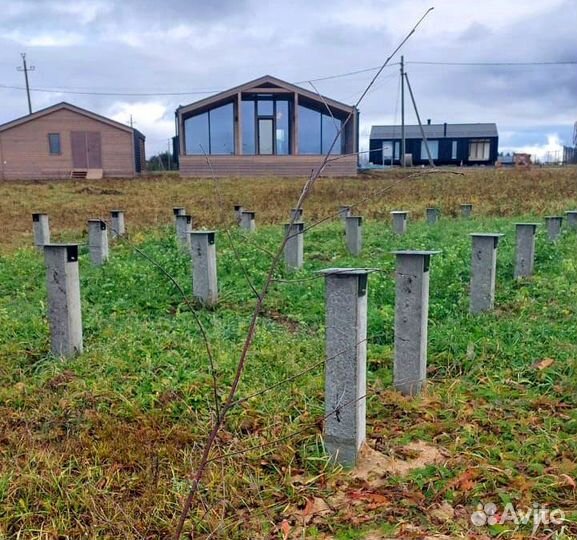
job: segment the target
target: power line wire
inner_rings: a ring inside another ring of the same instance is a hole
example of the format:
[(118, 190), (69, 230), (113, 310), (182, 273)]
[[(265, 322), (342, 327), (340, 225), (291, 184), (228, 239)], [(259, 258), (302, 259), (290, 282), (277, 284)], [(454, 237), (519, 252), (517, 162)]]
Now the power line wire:
[[(118, 96), (146, 97), (167, 96), (206, 95), (217, 93), (221, 91), (217, 89), (197, 90), (166, 92), (159, 92), (103, 91), (76, 90), (63, 87), (59, 88), (31, 88), (30, 91), (49, 93), (59, 93), (75, 95)], [(540, 62), (536, 61), (526, 62), (448, 62), (426, 61), (409, 61), (405, 64), (420, 65), (457, 66), (484, 67), (549, 66), (558, 66), (577, 65), (577, 60), (563, 61)], [(295, 82), (292, 84), (304, 84), (304, 83), (325, 81), (360, 75), (378, 70), (381, 66), (375, 66), (327, 76), (313, 78)], [(14, 85), (0, 84), (0, 88), (26, 91), (25, 87)], [(388, 67), (398, 65), (398, 63), (393, 63), (386, 66)]]

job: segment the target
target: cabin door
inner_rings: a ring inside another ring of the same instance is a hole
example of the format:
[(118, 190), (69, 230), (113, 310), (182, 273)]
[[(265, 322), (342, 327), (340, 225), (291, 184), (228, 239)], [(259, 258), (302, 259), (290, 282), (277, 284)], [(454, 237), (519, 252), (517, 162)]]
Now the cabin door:
[(382, 162), (383, 166), (393, 166), (393, 141), (382, 141)]
[(71, 133), (71, 148), (73, 168), (78, 169), (102, 169), (102, 161), (101, 136), (100, 132), (75, 131)]
[(274, 147), (273, 128), (274, 126), (272, 118), (258, 118), (258, 153), (262, 155), (272, 155), (274, 152)]

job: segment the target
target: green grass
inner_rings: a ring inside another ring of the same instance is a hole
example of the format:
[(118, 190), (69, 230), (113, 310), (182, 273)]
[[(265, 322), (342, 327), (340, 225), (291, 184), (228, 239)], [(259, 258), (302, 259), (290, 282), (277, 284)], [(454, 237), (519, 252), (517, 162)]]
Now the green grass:
[[(291, 376), (324, 357), (324, 282), (313, 272), (330, 266), (368, 266), (382, 270), (368, 277), (368, 438), (381, 452), (393, 454), (409, 441), (424, 440), (445, 449), (447, 462), (413, 471), (405, 478), (389, 476), (377, 491), (390, 499), (390, 504), (371, 509), (364, 504), (343, 506), (307, 525), (307, 538), (363, 538), (368, 531), (403, 532), (402, 524), (409, 522), (423, 533), (471, 537), (476, 533), (524, 538), (530, 528), (474, 529), (468, 519), (478, 502), (513, 502), (522, 507), (538, 502), (567, 511), (566, 539), (576, 536), (576, 493), (569, 480), (577, 477), (577, 234), (566, 232), (557, 244), (548, 243), (543, 226), (537, 236), (536, 277), (518, 282), (512, 280), (514, 256), (514, 222), (531, 220), (529, 215), (512, 218), (444, 219), (435, 227), (414, 221), (405, 237), (395, 238), (385, 222), (365, 221), (363, 255), (355, 259), (346, 253), (340, 221), (314, 229), (305, 236), (305, 269), (292, 275), (280, 269), (275, 283), (267, 300), (239, 392), (241, 398)], [(40, 255), (28, 248), (0, 258), (0, 537), (13, 538), (158, 538), (173, 531), (188, 479), (195, 468), (211, 418), (212, 385), (205, 348), (194, 318), (176, 289), (127, 244), (114, 244), (110, 262), (102, 268), (92, 267), (83, 247), (80, 265), (85, 354), (67, 362), (49, 355), (44, 267)], [(210, 466), (201, 495), (204, 506), (195, 507), (191, 520), (201, 535), (217, 529), (216, 538), (282, 538), (277, 528), (286, 518), (296, 532), (299, 512), (310, 497), (330, 497), (366, 487), (327, 465), (315, 420), (323, 416), (323, 371), (321, 367), (293, 382), (232, 409), (214, 454), (250, 450)], [(429, 385), (425, 394), (415, 399), (404, 398), (391, 391), (394, 311), (393, 249), (442, 249), (431, 263), (429, 330)], [(217, 236), (220, 302), (214, 310), (197, 310), (215, 355), (220, 394), (224, 395), (231, 382), (255, 301), (223, 233)], [(480, 316), (468, 315), (470, 236), (473, 231), (506, 233), (499, 244), (496, 311)], [(271, 257), (281, 239), (282, 228), (268, 225), (249, 237), (233, 232), (249, 277), (258, 289), (262, 285)], [(191, 295), (189, 258), (177, 249), (171, 229), (159, 229), (138, 235), (137, 246), (163, 265)], [(445, 500), (457, 511), (455, 519), (441, 524), (429, 511)], [(309, 427), (305, 433), (259, 451), (250, 448)], [(548, 357), (555, 362), (541, 371), (534, 364)], [(474, 471), (467, 484), (461, 480), (466, 471)]]

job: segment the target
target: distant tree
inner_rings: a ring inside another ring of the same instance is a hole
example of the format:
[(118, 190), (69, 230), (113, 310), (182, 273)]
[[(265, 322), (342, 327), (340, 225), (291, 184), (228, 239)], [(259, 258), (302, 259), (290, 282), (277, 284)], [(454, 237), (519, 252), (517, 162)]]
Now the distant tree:
[(147, 161), (147, 169), (150, 171), (161, 171), (176, 170), (176, 166), (172, 154), (167, 151), (151, 156)]

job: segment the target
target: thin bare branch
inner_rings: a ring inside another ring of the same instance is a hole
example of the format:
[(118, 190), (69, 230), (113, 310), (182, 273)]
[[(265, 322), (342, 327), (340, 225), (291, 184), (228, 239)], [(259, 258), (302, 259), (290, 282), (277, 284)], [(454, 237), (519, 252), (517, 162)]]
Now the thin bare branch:
[[(191, 487), (183, 505), (182, 511), (179, 518), (175, 534), (175, 539), (180, 540), (185, 522), (193, 502), (201, 480), (208, 465), (211, 450), (228, 411), (232, 405), (247, 362), (248, 354), (254, 340), (258, 318), (262, 310), (267, 293), (273, 280), (274, 273), (281, 259), (289, 235), (286, 233), (272, 261), (260, 293), (257, 299), (233, 381), (219, 416), (215, 421), (213, 427), (208, 435), (196, 473), (193, 478)], [(350, 113), (333, 140), (331, 145), (324, 157), (320, 167), (312, 172), (310, 178), (304, 185), (295, 207), (300, 209), (311, 192), (315, 182), (319, 178), (327, 163), (328, 159), (348, 120), (350, 120), (356, 107)], [(399, 45), (382, 65), (358, 100), (356, 106), (358, 106), (390, 60), (416, 30), (432, 8), (430, 8), (421, 18)], [(290, 221), (291, 226), (295, 220), (295, 214)]]

